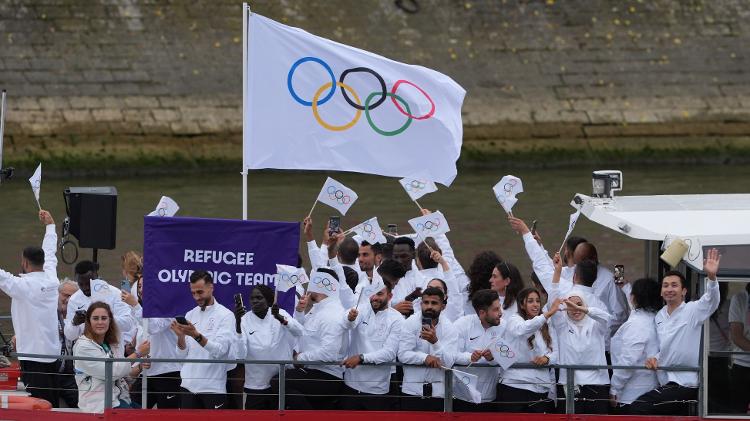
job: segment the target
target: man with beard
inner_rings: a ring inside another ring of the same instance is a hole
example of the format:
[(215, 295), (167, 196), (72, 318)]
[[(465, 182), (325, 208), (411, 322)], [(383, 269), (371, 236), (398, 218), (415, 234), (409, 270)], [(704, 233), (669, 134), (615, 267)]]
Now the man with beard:
[[(498, 365), (489, 348), (498, 337), (502, 335), (505, 326), (500, 327), (502, 312), (497, 292), (487, 289), (476, 291), (472, 299), (472, 304), (475, 310), (475, 314), (465, 315), (454, 322), (454, 327), (458, 335), (457, 347), (458, 351), (455, 357), (455, 363), (460, 365), (479, 364), (485, 364)], [(476, 404), (454, 400), (454, 408), (458, 411), (479, 411), (483, 412), (496, 410), (489, 403), (495, 400), (498, 381), (500, 373), (498, 369), (482, 367), (475, 368), (461, 368), (460, 370), (468, 372), (477, 376), (478, 391), (482, 394), (482, 404)]]
[[(45, 225), (45, 233), (41, 247), (35, 246), (26, 247), (21, 253), (21, 273), (18, 277), (0, 269), (0, 289), (11, 298), (11, 314), (14, 331), (16, 335), (16, 349), (18, 353), (50, 355), (59, 355), (61, 350), (57, 326), (58, 287), (56, 249), (57, 238), (54, 221), (49, 211), (39, 210), (39, 220)], [(55, 388), (55, 374), (59, 372), (60, 363), (57, 359), (19, 357), (23, 380), (27, 387), (27, 391), (34, 397), (48, 400), (54, 407), (58, 407), (58, 394)]]
[(373, 271), (374, 267), (379, 266), (382, 259), (382, 248), (379, 243), (371, 244), (366, 241), (362, 241), (359, 247), (358, 262), (361, 270), (366, 273), (369, 278), (373, 278)]
[(421, 314), (415, 314), (405, 321), (401, 329), (398, 360), (409, 365), (404, 367), (402, 391), (405, 396), (402, 400), (402, 409), (417, 411), (441, 411), (443, 407), (444, 386), (443, 382), (444, 376), (442, 367), (450, 368), (453, 364), (457, 349), (457, 340), (458, 334), (449, 320), (439, 317), (447, 302), (442, 290), (429, 286), (421, 293)]
[(427, 283), (416, 267), (414, 260), (416, 253), (415, 243), (411, 238), (405, 237), (399, 237), (395, 239), (393, 247), (393, 259), (401, 265), (406, 274), (394, 287), (393, 294), (392, 306), (403, 315), (407, 317), (413, 313), (413, 306), (412, 302), (421, 295), (421, 286)]
[[(234, 339), (234, 314), (213, 298), (213, 278), (208, 272), (199, 270), (190, 275), (190, 289), (197, 306), (185, 315), (187, 325), (172, 321), (171, 328), (177, 336), (177, 349), (179, 358), (192, 359), (228, 359), (231, 343)], [(180, 372), (181, 380), (181, 409), (225, 409), (227, 402), (226, 389), (227, 365), (223, 363), (184, 363)]]
[(387, 396), (389, 392), (392, 366), (359, 366), (363, 363), (377, 364), (396, 361), (401, 324), (404, 320), (400, 313), (388, 305), (392, 295), (390, 284), (381, 282), (377, 275), (373, 281), (384, 287), (369, 297), (369, 303), (361, 303), (361, 311), (354, 309), (349, 311), (345, 327), (351, 331), (351, 340), (349, 348), (349, 357), (341, 363), (347, 368), (345, 375), (345, 384), (348, 388), (345, 392), (346, 397), (342, 404), (344, 410), (390, 410), (392, 405), (391, 399)]
[[(720, 295), (717, 274), (721, 257), (717, 249), (710, 249), (703, 265), (707, 280), (705, 293), (697, 300), (686, 303), (687, 281), (682, 273), (675, 271), (668, 271), (662, 279), (661, 295), (666, 305), (656, 314), (655, 319), (659, 351), (657, 355), (646, 359), (646, 367), (657, 371), (660, 366), (685, 366), (696, 367), (700, 365), (700, 354), (703, 322), (719, 307)], [(641, 415), (687, 415), (694, 410), (694, 404), (698, 398), (699, 377), (697, 372), (656, 372), (661, 386), (639, 397), (630, 406), (631, 413)]]
[(99, 301), (107, 303), (112, 311), (118, 328), (122, 335), (123, 352), (126, 344), (131, 341), (135, 323), (130, 307), (122, 300), (120, 290), (113, 287), (105, 281), (98, 278), (99, 264), (91, 261), (80, 261), (74, 268), (76, 282), (80, 289), (71, 296), (68, 303), (64, 330), (67, 340), (75, 341), (83, 334), (86, 310), (92, 302)]
[[(254, 360), (291, 360), (294, 341), (302, 335), (304, 328), (284, 310), (279, 308), (274, 302), (274, 291), (266, 285), (256, 285), (250, 295), (250, 312), (246, 313), (244, 308), (235, 308), (235, 313), (238, 349), (236, 355), (237, 359)], [(274, 378), (278, 373), (278, 367), (274, 365), (263, 365), (245, 364), (245, 371), (244, 390), (246, 394), (244, 409), (263, 410), (273, 410), (278, 409), (278, 378)]]

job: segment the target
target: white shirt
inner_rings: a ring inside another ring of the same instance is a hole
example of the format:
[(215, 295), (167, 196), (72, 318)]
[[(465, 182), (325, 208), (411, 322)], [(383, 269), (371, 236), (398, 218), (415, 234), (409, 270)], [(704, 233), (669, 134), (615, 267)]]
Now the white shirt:
[[(375, 313), (369, 301), (360, 305), (358, 309), (359, 313), (356, 319), (352, 323), (346, 319), (345, 327), (351, 331), (351, 335), (348, 356), (363, 354), (364, 362), (378, 364), (386, 362), (395, 362), (397, 357), (401, 326), (404, 321), (403, 316), (396, 310), (388, 306), (383, 310)], [(389, 391), (392, 366), (360, 366), (353, 369), (347, 369), (344, 375), (346, 385), (363, 393), (386, 395)]]
[[(461, 293), (467, 289), (470, 281), (463, 268), (456, 258), (454, 252), (446, 235), (442, 234), (434, 238), (436, 243), (442, 251), (442, 255), (448, 264), (453, 275), (458, 292)], [(474, 314), (472, 309), (472, 312), (466, 314)]]
[[(472, 315), (464, 315), (452, 325), (457, 334), (457, 350), (454, 363), (458, 365), (469, 365), (471, 361), (471, 354), (476, 350), (486, 350), (498, 336), (503, 334), (505, 324), (502, 318), (500, 325), (485, 329), (476, 313)], [(469, 367), (458, 369), (477, 376), (477, 390), (482, 394), (482, 402), (490, 402), (495, 400), (500, 367)], [(483, 356), (474, 364), (488, 364), (498, 366), (497, 360), (487, 361)]]
[(75, 340), (83, 334), (85, 323), (75, 326), (71, 323), (77, 310), (87, 310), (91, 303), (100, 301), (108, 304), (113, 313), (117, 326), (121, 333), (121, 340), (123, 344), (133, 339), (124, 333), (129, 332), (134, 332), (133, 327), (135, 323), (130, 306), (122, 301), (120, 291), (101, 279), (95, 279), (90, 281), (90, 292), (91, 296), (86, 296), (82, 290), (78, 290), (70, 297), (67, 308), (67, 314), (65, 320), (64, 332), (67, 339), (71, 340)]
[[(194, 325), (199, 333), (208, 340), (204, 348), (193, 337), (185, 336), (186, 349), (175, 348), (180, 358), (191, 359), (227, 359), (230, 354), (230, 348), (234, 340), (235, 324), (235, 318), (233, 313), (214, 299), (214, 304), (207, 306), (203, 312), (199, 306), (195, 307), (186, 314), (185, 318)], [(194, 394), (203, 393), (226, 393), (227, 364), (214, 363), (184, 363), (180, 372), (182, 380), (181, 386)]]
[[(655, 318), (656, 328), (659, 344), (659, 352), (657, 356), (658, 365), (662, 367), (673, 366), (682, 366), (699, 367), (699, 359), (702, 324), (718, 307), (720, 297), (718, 282), (709, 280), (706, 284), (706, 291), (699, 300), (683, 303), (669, 315), (666, 305), (658, 312)], [(663, 385), (669, 382), (674, 382), (685, 387), (698, 387), (698, 372), (678, 372), (670, 371), (668, 372), (658, 372), (659, 382)]]
[[(553, 348), (554, 344), (555, 329), (550, 326), (548, 330), (552, 341), (549, 347), (545, 342), (540, 329), (547, 321), (543, 314), (525, 321), (520, 315), (515, 314), (506, 320), (505, 338), (510, 340), (512, 348), (516, 354), (516, 361), (520, 363), (532, 363), (535, 357), (544, 356), (549, 357), (549, 364), (556, 364), (558, 359), (557, 350)], [(547, 393), (552, 387), (549, 367), (536, 370), (528, 369), (515, 369), (511, 367), (503, 373), (501, 383), (507, 386), (531, 391), (535, 393)], [(533, 349), (529, 347), (528, 338), (534, 334)], [(507, 316), (503, 315), (503, 320)]]
[(427, 281), (425, 281), (421, 273), (416, 269), (410, 269), (399, 281), (392, 291), (393, 297), (391, 301), (391, 307), (403, 301), (407, 295), (411, 294), (417, 287), (421, 287), (426, 284)]
[[(731, 300), (729, 314), (729, 323), (739, 323), (743, 325), (743, 333), (745, 338), (750, 338), (750, 318), (749, 299), (747, 291), (741, 291), (733, 296)], [(733, 355), (732, 358), (733, 363), (746, 367), (750, 367), (750, 355)], [(745, 351), (736, 345), (733, 345), (733, 351)]]
[[(11, 313), (13, 328), (16, 335), (16, 348), (18, 353), (23, 353), (53, 355), (61, 355), (61, 346), (59, 336), (57, 311), (59, 282), (56, 270), (57, 260), (55, 255), (57, 237), (54, 223), (46, 226), (42, 247), (45, 255), (43, 271), (15, 276), (0, 269), (0, 289), (11, 297)], [(19, 360), (33, 361), (47, 363), (55, 361), (54, 359), (19, 357)]]
[[(433, 279), (440, 279), (444, 281), (448, 289), (448, 301), (446, 306), (441, 313), (441, 317), (445, 317), (453, 322), (464, 315), (462, 296), (457, 286), (451, 269), (445, 272), (439, 267), (419, 271), (423, 284), (418, 286), (424, 291), (429, 283)], [(421, 297), (414, 300), (413, 304), (414, 314), (421, 314)]]
[[(632, 311), (629, 318), (611, 339), (612, 351), (611, 355), (613, 365), (643, 367), (647, 358), (655, 355), (658, 350), (658, 342), (654, 320), (655, 314), (640, 309)], [(610, 394), (617, 396), (619, 402), (623, 404), (630, 404), (640, 396), (657, 387), (658, 383), (656, 373), (651, 370), (623, 370), (615, 369), (611, 381)]]
[[(149, 354), (151, 358), (162, 358), (177, 359), (181, 357), (177, 351), (177, 335), (170, 329), (171, 323), (174, 319), (168, 318), (148, 318), (144, 320), (146, 334), (143, 339), (150, 339), (150, 349)], [(167, 373), (179, 372), (182, 367), (182, 363), (172, 362), (152, 362), (150, 368), (145, 370), (147, 376), (161, 375)], [(140, 337), (138, 343), (143, 342)]]
[(444, 370), (440, 368), (428, 368), (423, 365), (425, 358), (429, 355), (438, 357), (444, 366), (450, 367), (454, 364), (454, 360), (457, 350), (457, 340), (458, 336), (451, 322), (446, 319), (440, 318), (436, 328), (437, 341), (434, 345), (419, 337), (422, 327), (420, 315), (413, 315), (406, 320), (402, 326), (399, 345), (398, 358), (402, 363), (412, 365), (403, 367), (404, 375), (401, 389), (404, 394), (415, 396), (423, 396), (423, 384), (432, 383), (432, 397), (444, 397)]
[(502, 318), (505, 318), (506, 320), (510, 320), (510, 318), (518, 313), (517, 300), (507, 307), (509, 308), (504, 308), (505, 296), (497, 295), (500, 302), (500, 306), (502, 311)]
[(328, 297), (313, 305), (309, 313), (305, 314), (295, 312), (295, 317), (304, 327), (303, 335), (298, 342), (297, 361), (317, 361), (334, 362), (332, 366), (310, 366), (306, 368), (321, 371), (343, 379), (343, 368), (339, 363), (344, 360), (348, 342), (348, 335), (345, 335), (343, 318), (345, 311), (336, 297)]
[[(552, 326), (555, 330), (558, 338), (559, 350), (559, 363), (570, 365), (607, 365), (605, 354), (605, 338), (609, 335), (608, 323), (611, 316), (604, 310), (593, 306), (587, 300), (585, 293), (582, 299), (588, 309), (588, 313), (578, 325), (571, 320), (565, 311), (558, 311), (552, 318)], [(607, 369), (598, 370), (575, 370), (574, 384), (579, 385), (604, 385), (609, 384), (609, 377)], [(553, 283), (548, 291), (549, 295), (549, 301), (553, 302), (559, 295), (558, 284)], [(558, 384), (566, 384), (566, 369), (560, 369)]]
[[(251, 360), (291, 360), (295, 338), (302, 336), (304, 327), (281, 308), (278, 313), (287, 320), (287, 324), (283, 325), (272, 315), (269, 308), (264, 318), (260, 318), (250, 310), (241, 318), (241, 334), (236, 334), (236, 341), (238, 347), (237, 358)], [(245, 364), (245, 380), (244, 387), (253, 390), (264, 390), (270, 388), (270, 379), (278, 374), (279, 366), (272, 365)]]

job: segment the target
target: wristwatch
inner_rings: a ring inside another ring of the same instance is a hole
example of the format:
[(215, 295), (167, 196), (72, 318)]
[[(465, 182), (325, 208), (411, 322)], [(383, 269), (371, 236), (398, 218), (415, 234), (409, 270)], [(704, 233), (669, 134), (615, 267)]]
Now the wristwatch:
[(203, 335), (201, 334), (200, 334), (196, 337), (194, 337), (195, 341), (199, 343), (199, 344), (201, 343), (203, 339)]

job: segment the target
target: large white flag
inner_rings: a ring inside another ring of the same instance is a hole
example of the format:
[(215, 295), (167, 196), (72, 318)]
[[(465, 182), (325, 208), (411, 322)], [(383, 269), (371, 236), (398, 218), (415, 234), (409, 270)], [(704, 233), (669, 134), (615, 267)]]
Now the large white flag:
[(249, 18), (247, 63), (246, 106), (244, 117), (243, 164), (245, 169), (279, 168), (286, 169), (342, 170), (398, 177), (408, 176), (419, 167), (433, 180), (448, 186), (454, 179), (462, 142), (461, 107), (466, 91), (448, 76), (421, 66), (400, 63), (372, 53), (316, 36), (298, 28), (287, 26), (254, 13)]
[(38, 205), (40, 206), (39, 202), (40, 198), (41, 180), (42, 176), (41, 172), (42, 168), (41, 162), (29, 180), (34, 195)]
[(462, 371), (453, 369), (453, 393), (455, 398), (476, 404), (480, 404), (482, 400), (481, 394), (478, 390), (478, 376)]
[(150, 212), (147, 216), (151, 216), (172, 217), (177, 213), (180, 208), (178, 204), (171, 198), (166, 196), (162, 196), (154, 211)]
[(400, 179), (399, 182), (413, 201), (417, 200), (426, 194), (437, 191), (437, 187), (434, 182), (422, 177), (414, 178), (413, 176)]
[(380, 243), (381, 244), (386, 244), (387, 240), (383, 234), (378, 222), (377, 217), (373, 217), (351, 228), (350, 231), (354, 232), (361, 237), (362, 240), (366, 241), (370, 244)]
[(516, 195), (524, 191), (521, 179), (512, 175), (506, 175), (493, 187), (493, 191), (497, 200), (508, 214), (510, 213), (513, 207), (518, 201)]
[(439, 235), (444, 234), (450, 231), (447, 221), (440, 211), (437, 211), (430, 214), (408, 220), (408, 222), (415, 232), (417, 234), (423, 239), (430, 237), (435, 237)]
[(320, 202), (336, 209), (344, 216), (354, 202), (357, 200), (358, 196), (355, 192), (341, 183), (329, 177), (328, 177), (321, 190), (316, 200)]

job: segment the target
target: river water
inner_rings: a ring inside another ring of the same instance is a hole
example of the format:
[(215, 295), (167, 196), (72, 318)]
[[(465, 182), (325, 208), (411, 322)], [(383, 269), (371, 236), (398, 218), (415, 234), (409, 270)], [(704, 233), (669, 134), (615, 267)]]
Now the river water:
[[(117, 249), (99, 251), (102, 277), (117, 286), (121, 278), (120, 257), (127, 250), (143, 250), (143, 216), (152, 210), (162, 195), (171, 196), (181, 207), (179, 215), (192, 217), (241, 218), (241, 175), (224, 173), (175, 176), (128, 178), (99, 177), (95, 178), (43, 179), (41, 202), (60, 223), (64, 216), (63, 188), (74, 186), (115, 186), (118, 191)], [(459, 259), (466, 268), (477, 251), (492, 249), (507, 260), (516, 263), (527, 278), (531, 268), (520, 239), (508, 226), (504, 212), (493, 196), (491, 188), (506, 172), (502, 170), (474, 170), (462, 169), (453, 185), (420, 199), (420, 204), (429, 209), (440, 209), (445, 215), (451, 228), (449, 237)], [(574, 209), (568, 204), (575, 193), (590, 194), (592, 166), (565, 169), (519, 169), (512, 172), (523, 180), (525, 193), (520, 194), (513, 214), (526, 220), (538, 220), (538, 229), (549, 251), (559, 248), (567, 226), (568, 216)], [(724, 193), (750, 193), (750, 168), (743, 166), (683, 166), (624, 168), (624, 195)], [(249, 219), (300, 221), (310, 209), (326, 176), (323, 172), (253, 172), (249, 177)], [(37, 218), (37, 207), (26, 179), (15, 179), (0, 186), (0, 268), (16, 272), (20, 266), (20, 252), (25, 245), (40, 244), (44, 231)], [(396, 223), (402, 231), (408, 226), (407, 220), (419, 215), (419, 211), (395, 179), (361, 174), (330, 174), (359, 193), (359, 199), (342, 220), (342, 226), (346, 228), (376, 215), (382, 225)], [(604, 265), (624, 264), (629, 278), (643, 274), (643, 243), (599, 226), (582, 217), (575, 230), (576, 234), (586, 237), (598, 247), (600, 259)], [(313, 214), (317, 238), (328, 216), (336, 214), (335, 210), (319, 204)], [(71, 276), (72, 266), (59, 262), (58, 271), (60, 277)], [(0, 293), (0, 314), (9, 314), (9, 299)], [(81, 258), (91, 258), (90, 250), (81, 250)]]

